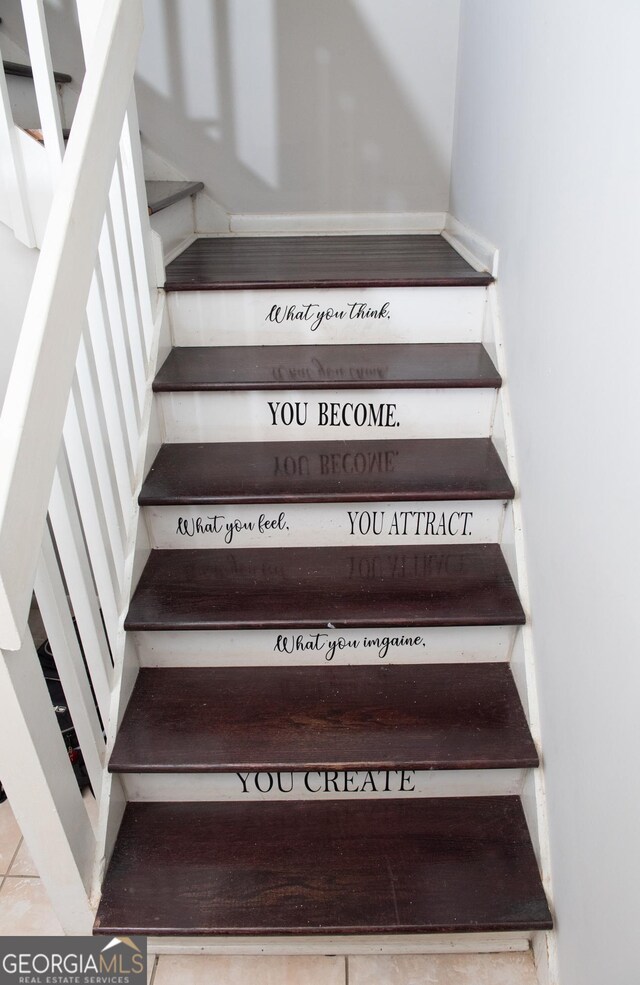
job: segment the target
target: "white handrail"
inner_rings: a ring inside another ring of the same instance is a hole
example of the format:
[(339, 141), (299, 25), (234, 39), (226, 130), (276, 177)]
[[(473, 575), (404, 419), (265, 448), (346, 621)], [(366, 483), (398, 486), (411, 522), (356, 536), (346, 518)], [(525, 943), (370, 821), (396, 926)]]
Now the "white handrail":
[(85, 318), (85, 311), (123, 123), (131, 91), (135, 62), (142, 30), (142, 0), (105, 0), (60, 176), (51, 211), (0, 422), (0, 610), (0, 649), (18, 651), (24, 634), (64, 419), (74, 374), (76, 356)]

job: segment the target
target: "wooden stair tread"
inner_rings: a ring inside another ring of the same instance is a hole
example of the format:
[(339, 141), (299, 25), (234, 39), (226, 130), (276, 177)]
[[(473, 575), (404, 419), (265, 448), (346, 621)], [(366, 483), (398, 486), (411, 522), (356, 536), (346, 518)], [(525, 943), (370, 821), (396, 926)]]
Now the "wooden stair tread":
[[(44, 144), (44, 135), (41, 129), (29, 128), (25, 128), (25, 132), (30, 136), (40, 143)], [(63, 140), (66, 142), (69, 138), (71, 133), (70, 128), (63, 128), (62, 131)]]
[[(17, 63), (13, 61), (3, 60), (5, 74), (18, 77), (29, 78), (33, 78), (33, 71), (31, 66), (27, 64)], [(73, 81), (71, 76), (65, 73), (59, 72), (53, 72), (54, 80), (58, 83), (69, 83)]]
[(149, 215), (153, 215), (186, 198), (194, 195), (203, 190), (205, 184), (200, 181), (181, 181), (147, 180), (145, 184)]
[(510, 669), (503, 663), (362, 666), (187, 668), (141, 669), (109, 762), (111, 772), (216, 772), (339, 769), (418, 769), (506, 769), (538, 766), (538, 759)]
[(231, 289), (403, 286), (484, 286), (494, 280), (489, 273), (475, 271), (441, 235), (381, 235), (345, 235), (246, 237), (239, 236), (199, 238), (167, 266), (165, 289), (169, 291)]
[(386, 344), (301, 346), (190, 346), (173, 348), (157, 375), (153, 385), (154, 391), (231, 390), (270, 389), (279, 390), (321, 389), (452, 388), (499, 388), (502, 380), (483, 346), (476, 343), (414, 344)]
[(93, 931), (100, 934), (199, 935), (343, 934), (492, 932), (551, 928), (552, 923), (519, 799), (511, 796), (388, 800), (266, 803), (128, 803), (105, 881)]
[(512, 625), (525, 623), (524, 613), (500, 549), (495, 543), (448, 546), (372, 547), (204, 549), (152, 550), (130, 605), (125, 627), (130, 630), (172, 630), (350, 627), (490, 625)]
[(432, 439), (370, 440), (348, 443), (344, 441), (284, 442), (175, 443), (162, 446), (143, 484), (139, 500), (143, 506), (249, 503), (375, 502), (512, 499), (515, 491), (490, 438), (468, 439)]

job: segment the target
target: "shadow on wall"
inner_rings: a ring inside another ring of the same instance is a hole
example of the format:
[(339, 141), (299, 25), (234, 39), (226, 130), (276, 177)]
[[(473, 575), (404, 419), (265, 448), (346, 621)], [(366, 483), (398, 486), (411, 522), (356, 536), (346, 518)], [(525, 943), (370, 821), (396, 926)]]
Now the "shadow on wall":
[(243, 0), (145, 0), (145, 30), (136, 83), (141, 129), (150, 147), (191, 178), (204, 179), (208, 193), (229, 212), (287, 212), (442, 211), (447, 209), (454, 106), (459, 0), (396, 0)]

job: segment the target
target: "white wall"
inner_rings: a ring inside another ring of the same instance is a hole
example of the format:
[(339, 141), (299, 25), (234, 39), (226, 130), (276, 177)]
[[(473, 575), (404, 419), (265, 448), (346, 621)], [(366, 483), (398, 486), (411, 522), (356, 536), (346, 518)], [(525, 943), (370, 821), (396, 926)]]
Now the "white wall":
[(255, 0), (145, 0), (145, 38), (140, 55), (137, 86), (141, 131), (149, 145), (188, 177), (205, 181), (208, 193), (230, 213), (315, 212), (442, 211), (447, 209), (455, 90), (459, 0)]
[(5, 393), (33, 277), (40, 251), (29, 249), (15, 239), (13, 232), (0, 221), (0, 269), (1, 327), (0, 350), (0, 408), (4, 400)]
[(640, 486), (640, 133), (638, 122), (640, 7), (636, 0), (619, 0), (609, 6), (593, 0), (462, 0), (457, 118), (452, 179), (452, 213), (501, 248), (499, 286), (519, 462), (530, 580), (547, 787), (561, 985), (634, 985), (639, 981), (640, 792), (640, 526), (637, 521)]

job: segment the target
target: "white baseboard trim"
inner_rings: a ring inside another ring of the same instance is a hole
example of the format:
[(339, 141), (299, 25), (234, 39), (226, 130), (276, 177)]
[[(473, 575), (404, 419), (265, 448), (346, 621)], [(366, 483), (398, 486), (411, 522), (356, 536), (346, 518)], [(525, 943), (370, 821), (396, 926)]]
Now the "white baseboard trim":
[(452, 215), (447, 214), (442, 236), (478, 271), (488, 271), (497, 278), (499, 250), (494, 246), (464, 225)]
[(442, 212), (408, 213), (382, 213), (295, 213), (273, 214), (233, 214), (229, 216), (229, 229), (232, 234), (251, 235), (314, 235), (372, 233), (395, 233), (440, 234), (445, 226), (446, 214)]
[(525, 951), (530, 949), (530, 936), (523, 932), (507, 932), (502, 934), (479, 933), (462, 933), (455, 935), (432, 934), (316, 936), (230, 937), (148, 937), (148, 952), (155, 955), (170, 954), (214, 955), (352, 955), (397, 954), (486, 953)]

